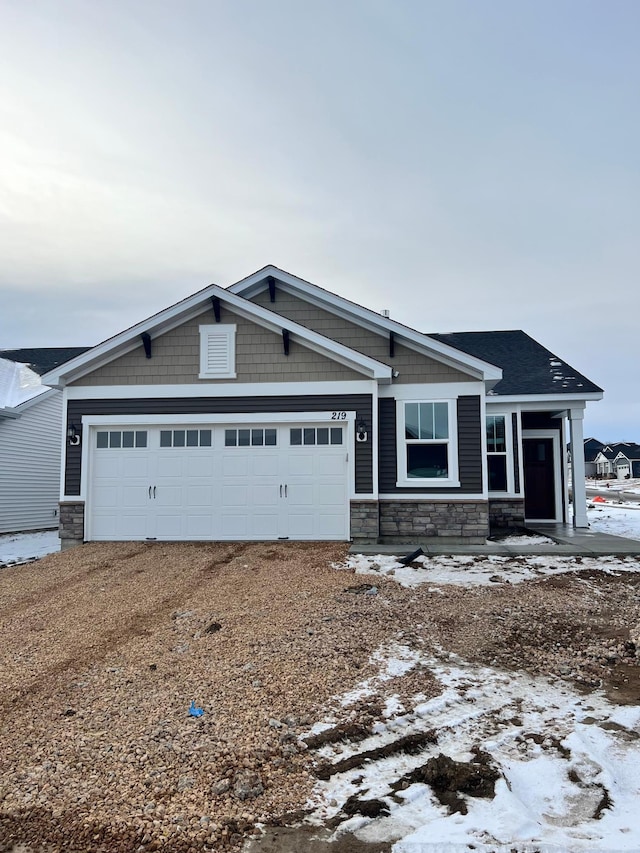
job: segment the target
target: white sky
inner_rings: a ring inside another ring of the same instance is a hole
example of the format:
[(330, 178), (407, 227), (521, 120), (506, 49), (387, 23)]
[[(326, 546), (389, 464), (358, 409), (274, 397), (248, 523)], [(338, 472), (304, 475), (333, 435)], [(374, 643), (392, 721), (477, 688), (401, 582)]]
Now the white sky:
[(4, 0), (0, 5), (0, 347), (92, 345), (210, 283), (227, 285), (270, 262), (424, 331), (522, 328), (605, 389), (605, 401), (588, 407), (585, 432), (606, 440), (640, 440), (640, 381), (638, 373), (640, 174), (638, 2), (583, 0), (324, 0), (316, 3), (275, 0), (81, 2), (77, 0)]

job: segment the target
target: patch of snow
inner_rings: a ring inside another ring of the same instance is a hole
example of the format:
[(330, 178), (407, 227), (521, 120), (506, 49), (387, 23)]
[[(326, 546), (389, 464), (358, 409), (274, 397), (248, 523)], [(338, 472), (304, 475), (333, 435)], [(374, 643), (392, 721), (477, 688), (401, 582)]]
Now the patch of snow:
[[(503, 583), (513, 584), (545, 576), (565, 573), (581, 569), (588, 569), (607, 572), (640, 571), (640, 559), (630, 557), (623, 559), (611, 557), (583, 558), (578, 566), (573, 556), (555, 556), (551, 555), (520, 557), (516, 563), (511, 556), (421, 556), (416, 559), (417, 566), (403, 566), (396, 557), (384, 555), (369, 556), (361, 555), (348, 555), (343, 564), (333, 564), (335, 568), (353, 569), (358, 574), (378, 574), (392, 578), (404, 587), (413, 587), (428, 583), (433, 585), (450, 584), (467, 587)], [(430, 592), (439, 592), (437, 586), (429, 587)]]
[(589, 502), (587, 513), (590, 529), (594, 531), (640, 540), (640, 503), (630, 502), (622, 504), (615, 504), (609, 501), (601, 504)]
[(40, 532), (0, 535), (0, 565), (12, 564), (25, 562), (42, 557), (60, 550), (60, 541), (57, 530)]
[[(351, 831), (362, 841), (393, 843), (392, 853), (501, 853), (560, 853), (607, 853), (640, 850), (640, 812), (637, 807), (640, 795), (640, 707), (615, 707), (599, 693), (578, 694), (563, 682), (519, 673), (513, 675), (486, 667), (473, 666), (454, 655), (430, 656), (420, 655), (420, 664), (429, 668), (443, 686), (441, 695), (416, 705), (412, 712), (393, 718), (386, 712), (394, 707), (394, 695), (388, 698), (385, 712), (370, 738), (361, 743), (323, 749), (323, 757), (331, 762), (390, 743), (406, 735), (433, 730), (438, 739), (417, 754), (393, 753), (377, 760), (371, 760), (316, 784), (310, 802), (313, 823), (324, 823), (337, 815), (348, 798), (383, 799), (391, 814), (371, 819), (358, 815), (344, 820), (336, 832)], [(460, 763), (470, 761), (474, 750), (485, 752), (499, 775), (493, 800), (462, 795), (468, 814), (449, 813), (428, 785), (415, 783), (393, 795), (392, 785), (404, 775), (441, 753)], [(377, 651), (382, 676), (395, 652), (390, 645)], [(344, 696), (335, 699), (344, 705)]]

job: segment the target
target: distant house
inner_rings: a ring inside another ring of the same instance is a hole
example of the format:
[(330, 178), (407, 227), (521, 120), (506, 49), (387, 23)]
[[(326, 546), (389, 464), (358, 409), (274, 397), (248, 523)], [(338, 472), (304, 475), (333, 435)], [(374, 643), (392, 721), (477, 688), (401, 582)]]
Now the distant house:
[(596, 455), (594, 461), (596, 469), (595, 474), (597, 478), (609, 479), (617, 477), (616, 460), (619, 454), (626, 458), (627, 452), (633, 455), (634, 449), (639, 446), (631, 442), (613, 442), (615, 443), (605, 444)]
[(620, 450), (613, 461), (614, 474), (617, 479), (627, 479), (640, 477), (640, 445), (630, 443), (625, 446), (624, 450)]
[(84, 352), (86, 347), (13, 350), (0, 350), (0, 534), (58, 527), (59, 482), (62, 446), (62, 393), (43, 385), (40, 378), (41, 374)]
[[(584, 438), (584, 450), (585, 472), (585, 477), (592, 478), (596, 476), (596, 458), (604, 446), (604, 444), (594, 437)], [(571, 454), (570, 447), (568, 444), (567, 449), (569, 467), (571, 467)]]

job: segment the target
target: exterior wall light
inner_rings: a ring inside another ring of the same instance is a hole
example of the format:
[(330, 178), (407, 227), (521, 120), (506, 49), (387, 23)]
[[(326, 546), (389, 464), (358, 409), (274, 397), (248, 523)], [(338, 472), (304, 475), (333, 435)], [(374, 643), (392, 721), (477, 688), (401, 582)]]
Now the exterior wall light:
[(71, 423), (67, 429), (67, 438), (70, 446), (79, 446), (81, 442), (81, 428), (77, 428), (75, 424)]
[(363, 418), (359, 418), (356, 422), (356, 442), (366, 442), (368, 438), (367, 427), (366, 423)]

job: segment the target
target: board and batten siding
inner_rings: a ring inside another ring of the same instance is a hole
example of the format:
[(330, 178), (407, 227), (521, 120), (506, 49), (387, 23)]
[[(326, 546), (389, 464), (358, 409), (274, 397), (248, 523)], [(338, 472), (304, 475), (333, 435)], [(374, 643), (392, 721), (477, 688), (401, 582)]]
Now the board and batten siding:
[(56, 528), (58, 524), (58, 506), (60, 483), (62, 392), (55, 392), (21, 410), (20, 418), (13, 419), (0, 419), (0, 533), (9, 533)]
[[(447, 493), (470, 494), (482, 493), (483, 488), (483, 480), (481, 397), (473, 395), (459, 397), (457, 403), (458, 457), (460, 486), (456, 488), (446, 488)], [(397, 478), (396, 424), (396, 400), (392, 398), (379, 399), (379, 488), (381, 493), (436, 495), (444, 490), (436, 487), (400, 487), (396, 486)]]
[[(363, 418), (367, 426), (372, 424), (372, 395), (360, 395), (281, 396), (263, 397), (139, 399), (91, 400), (68, 400), (67, 424), (79, 424), (83, 415), (111, 415), (116, 423), (119, 415), (148, 415), (151, 424), (155, 415), (255, 413), (258, 419), (261, 413), (291, 413), (293, 422), (297, 412), (355, 411), (357, 418)], [(360, 494), (371, 494), (373, 486), (372, 435), (370, 431), (368, 442), (355, 442), (355, 491)], [(80, 495), (81, 477), (81, 447), (68, 446), (66, 456), (65, 485), (65, 495), (70, 497)]]
[[(243, 383), (274, 382), (350, 381), (363, 379), (362, 374), (306, 347), (296, 340), (290, 340), (289, 355), (284, 354), (283, 337), (221, 306), (221, 323), (236, 325), (235, 348), (235, 378), (216, 378), (216, 382)], [(205, 386), (213, 380), (200, 378), (200, 325), (214, 325), (213, 311), (208, 311), (151, 340), (151, 358), (146, 358), (142, 342), (134, 349), (71, 383), (73, 387), (90, 386), (180, 384), (201, 384)]]

